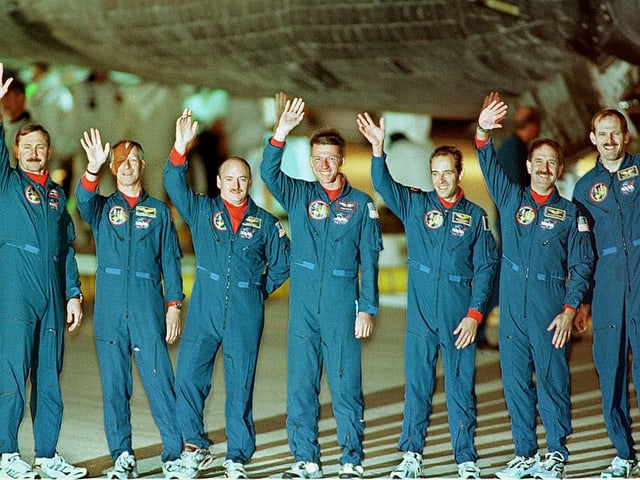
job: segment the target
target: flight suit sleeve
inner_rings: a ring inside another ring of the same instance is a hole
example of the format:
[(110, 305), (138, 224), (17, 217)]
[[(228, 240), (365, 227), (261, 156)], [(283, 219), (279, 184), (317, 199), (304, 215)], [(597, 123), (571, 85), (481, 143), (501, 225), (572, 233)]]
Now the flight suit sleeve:
[(269, 230), (269, 238), (266, 247), (267, 262), (268, 264), (266, 280), (266, 293), (270, 294), (283, 284), (289, 276), (290, 262), (290, 241), (281, 222), (274, 219), (271, 219), (276, 221)]
[(587, 219), (582, 215), (578, 213), (570, 230), (567, 242), (567, 257), (569, 276), (566, 289), (566, 296), (563, 303), (577, 309), (580, 304), (584, 302), (587, 295), (590, 290), (592, 280), (594, 265), (594, 252), (592, 244), (591, 233), (589, 228)]
[(476, 145), (475, 148), (484, 180), (490, 195), (499, 210), (505, 208), (509, 201), (521, 187), (510, 180), (497, 160), (495, 148), (491, 138), (480, 147)]
[(498, 257), (495, 240), (490, 230), (488, 218), (484, 211), (481, 216), (475, 217), (480, 219), (481, 225), (477, 225), (477, 230), (476, 239), (473, 250), (473, 267), (474, 271), (472, 289), (471, 302), (469, 308), (483, 313), (488, 299), (492, 291), (493, 280), (497, 270), (498, 261)]
[(273, 196), (282, 206), (286, 211), (290, 211), (293, 204), (296, 198), (296, 187), (302, 183), (308, 183), (306, 181), (294, 179), (285, 174), (281, 169), (282, 158), (284, 153), (285, 148), (274, 146), (268, 140), (263, 153), (263, 158), (260, 167), (260, 171), (263, 181)]
[[(182, 217), (190, 226), (196, 223), (198, 215), (198, 196), (188, 187), (186, 176), (188, 165), (187, 161), (179, 165), (173, 165), (169, 157), (166, 163), (163, 174), (163, 179), (164, 187), (171, 201)], [(175, 155), (178, 153), (173, 150), (170, 155)]]
[(358, 302), (358, 312), (362, 312), (377, 315), (379, 307), (378, 273), (379, 269), (379, 253), (382, 249), (382, 239), (378, 213), (372, 200), (370, 198), (366, 210), (363, 217), (359, 248), (360, 262), (360, 290)]
[(93, 229), (98, 226), (100, 219), (100, 214), (103, 204), (106, 199), (97, 192), (91, 192), (84, 187), (79, 179), (75, 193), (77, 206), (77, 207), (81, 217)]
[(170, 216), (168, 207), (165, 211), (165, 218), (163, 224), (162, 252), (162, 268), (164, 292), (166, 302), (173, 301), (181, 301), (184, 299), (182, 275), (181, 274), (181, 259), (182, 255), (177, 234), (174, 224)]
[(11, 145), (7, 145), (5, 141), (4, 120), (0, 118), (0, 190), (5, 190), (7, 187), (11, 171), (12, 170), (10, 165), (8, 148), (11, 148)]
[(384, 201), (391, 211), (402, 220), (405, 219), (410, 209), (411, 196), (411, 192), (409, 188), (394, 181), (388, 169), (386, 162), (386, 155), (383, 157), (372, 156), (371, 163), (371, 176), (373, 187), (382, 197)]
[(75, 240), (75, 232), (73, 223), (69, 214), (65, 212), (64, 219), (64, 226), (61, 230), (60, 234), (65, 236), (64, 241), (60, 244), (66, 245), (65, 258), (65, 300), (81, 295), (81, 285), (78, 266), (72, 242)]

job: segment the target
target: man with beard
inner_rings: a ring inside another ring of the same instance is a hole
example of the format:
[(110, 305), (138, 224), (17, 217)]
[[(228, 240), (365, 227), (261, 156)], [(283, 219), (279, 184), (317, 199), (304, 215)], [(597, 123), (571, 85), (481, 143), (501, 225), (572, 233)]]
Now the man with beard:
[[(132, 446), (132, 433), (130, 403), (132, 392), (132, 357), (134, 357), (155, 420), (162, 438), (163, 448), (161, 455), (165, 478), (182, 478), (192, 471), (181, 462), (182, 442), (176, 417), (173, 369), (167, 346), (179, 338), (181, 330), (180, 313), (183, 297), (180, 260), (181, 254), (176, 233), (168, 206), (147, 194), (142, 187), (142, 177), (145, 167), (144, 152), (138, 143), (130, 141), (117, 142), (111, 149), (108, 143), (103, 146), (100, 131), (92, 128), (80, 141), (88, 159), (87, 168), (76, 189), (77, 205), (82, 218), (91, 226), (95, 238), (97, 263), (94, 320), (94, 331), (102, 386), (105, 434), (114, 466), (107, 471), (107, 477), (119, 479), (138, 477), (137, 464)], [(117, 191), (108, 197), (100, 195), (98, 191), (99, 171), (109, 157), (111, 173), (116, 177)]]
[[(59, 381), (63, 360), (65, 315), (70, 332), (80, 326), (83, 312), (78, 270), (72, 245), (75, 236), (71, 219), (66, 209), (66, 198), (63, 189), (50, 179), (47, 164), (51, 154), (50, 135), (41, 125), (27, 124), (17, 133), (14, 152), (19, 164), (16, 169), (11, 168), (5, 141), (3, 120), (0, 115), (0, 201), (3, 207), (0, 213), (0, 293), (0, 477), (32, 479), (38, 475), (49, 478), (80, 478), (87, 474), (86, 468), (72, 466), (56, 452), (63, 414), (63, 404)], [(18, 430), (25, 413), (28, 377), (31, 381), (30, 405), (36, 457), (33, 468), (21, 458), (18, 446)], [(0, 100), (6, 94), (11, 83), (10, 77), (5, 83), (0, 83)], [(4, 67), (0, 62), (0, 80)]]
[(640, 335), (638, 331), (638, 320), (640, 313), (639, 269), (640, 261), (640, 218), (638, 181), (640, 172), (640, 154), (631, 155), (625, 151), (630, 140), (626, 117), (615, 109), (603, 109), (595, 114), (591, 123), (590, 139), (599, 153), (595, 166), (576, 183), (573, 199), (587, 212), (587, 218), (593, 234), (596, 259), (592, 296), (585, 301), (578, 314), (576, 326), (580, 332), (586, 330), (588, 317), (591, 313), (593, 332), (593, 359), (599, 378), (605, 424), (610, 439), (616, 450), (616, 456), (609, 467), (600, 473), (602, 478), (630, 478), (637, 470), (638, 465), (632, 432), (629, 398), (629, 381), (628, 364), (629, 354), (633, 355), (632, 368), (634, 383), (640, 382)]
[[(510, 416), (515, 455), (506, 468), (496, 473), (499, 478), (564, 478), (565, 464), (568, 460), (567, 437), (571, 433), (569, 368), (567, 358), (573, 320), (588, 288), (593, 268), (593, 254), (587, 221), (579, 212), (577, 206), (559, 195), (555, 183), (563, 170), (561, 147), (556, 141), (544, 138), (532, 142), (527, 161), (527, 169), (531, 176), (530, 186), (523, 187), (510, 180), (498, 162), (490, 133), (492, 128), (499, 128), (508, 108), (496, 93), (491, 93), (485, 99), (476, 130), (475, 143), (481, 169), (489, 191), (500, 214), (502, 238), (502, 260), (500, 284), (500, 322), (499, 327), (500, 359), (505, 399)], [(543, 463), (539, 459), (536, 432), (536, 405), (545, 428), (548, 452)]]

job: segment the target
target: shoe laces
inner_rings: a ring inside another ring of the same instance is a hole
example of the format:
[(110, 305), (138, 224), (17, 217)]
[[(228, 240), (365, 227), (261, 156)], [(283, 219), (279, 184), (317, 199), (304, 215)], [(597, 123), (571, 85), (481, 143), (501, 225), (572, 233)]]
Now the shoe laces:
[(223, 462), (223, 466), (226, 471), (227, 478), (247, 478), (246, 471), (243, 464), (239, 462), (235, 462), (230, 459), (228, 459)]
[(542, 465), (542, 468), (548, 471), (553, 471), (551, 470), (560, 471), (564, 468), (565, 459), (563, 455), (559, 452), (555, 452), (551, 453), (546, 453), (545, 460)]
[(529, 467), (535, 463), (537, 457), (527, 457), (518, 455), (514, 457), (511, 461), (508, 462), (507, 467), (510, 468), (517, 468), (521, 466)]
[(32, 469), (29, 464), (21, 459), (19, 453), (12, 453), (12, 454), (4, 456), (3, 461), (2, 469), (9, 476), (14, 478), (18, 478), (26, 474), (32, 473)]
[(617, 455), (611, 462), (610, 470), (625, 469), (625, 476), (628, 476), (629, 472), (631, 472), (637, 465), (637, 461), (632, 459), (633, 460), (623, 459), (619, 457)]
[(464, 479), (471, 478), (479, 478), (480, 470), (476, 463), (471, 461), (467, 461), (462, 463), (458, 465), (459, 476)]
[(118, 457), (115, 463), (115, 468), (124, 471), (132, 471), (136, 466), (136, 462), (135, 457), (127, 452), (122, 452)]

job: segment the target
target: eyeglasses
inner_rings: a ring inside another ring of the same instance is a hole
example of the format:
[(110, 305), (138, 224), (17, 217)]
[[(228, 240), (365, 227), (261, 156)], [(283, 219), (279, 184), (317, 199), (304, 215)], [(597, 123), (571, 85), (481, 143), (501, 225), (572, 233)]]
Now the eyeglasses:
[(311, 160), (314, 165), (321, 165), (325, 163), (326, 162), (330, 164), (337, 164), (339, 163), (341, 158), (337, 156), (330, 156), (326, 157), (314, 156), (315, 157), (311, 157)]

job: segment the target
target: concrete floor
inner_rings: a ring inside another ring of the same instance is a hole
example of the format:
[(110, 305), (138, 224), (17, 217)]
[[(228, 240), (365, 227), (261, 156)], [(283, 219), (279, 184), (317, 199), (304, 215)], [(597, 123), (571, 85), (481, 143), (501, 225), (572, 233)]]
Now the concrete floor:
[[(386, 297), (372, 338), (364, 343), (363, 362), (366, 403), (365, 474), (367, 478), (386, 477), (402, 456), (396, 449), (402, 417), (403, 399), (403, 354), (404, 312), (402, 295)], [(65, 413), (58, 451), (70, 461), (88, 467), (92, 477), (99, 477), (111, 464), (102, 427), (101, 397), (92, 326), (90, 301), (81, 331), (67, 335), (64, 373), (62, 377)], [(285, 430), (287, 298), (281, 297), (267, 301), (267, 322), (260, 355), (255, 394), (255, 415), (258, 438), (257, 452), (247, 468), (251, 478), (278, 477), (292, 463)], [(574, 432), (568, 441), (572, 456), (566, 470), (570, 478), (596, 477), (615, 455), (604, 430), (597, 379), (591, 360), (591, 337), (586, 333), (573, 347), (571, 359)], [(478, 350), (477, 362), (478, 427), (476, 441), (483, 477), (490, 477), (514, 456), (508, 417), (503, 400), (497, 350)], [(161, 476), (159, 434), (151, 417), (144, 392), (137, 378), (132, 403), (133, 441), (142, 477)], [(457, 472), (451, 453), (444, 395), (440, 378), (425, 448), (425, 477), (455, 477)], [(221, 464), (224, 459), (225, 445), (223, 407), (225, 395), (220, 362), (216, 367), (212, 390), (206, 412), (206, 427), (215, 443), (216, 461), (206, 477), (224, 476)], [(322, 406), (321, 441), (325, 476), (337, 473), (338, 451), (335, 440), (335, 427), (330, 408), (330, 396), (325, 382), (321, 395)], [(21, 453), (26, 460), (32, 460), (33, 444), (30, 419), (27, 415), (20, 432)], [(538, 434), (542, 455), (545, 447), (543, 431), (539, 427)], [(495, 324), (489, 326), (489, 338), (495, 340), (497, 335)]]

